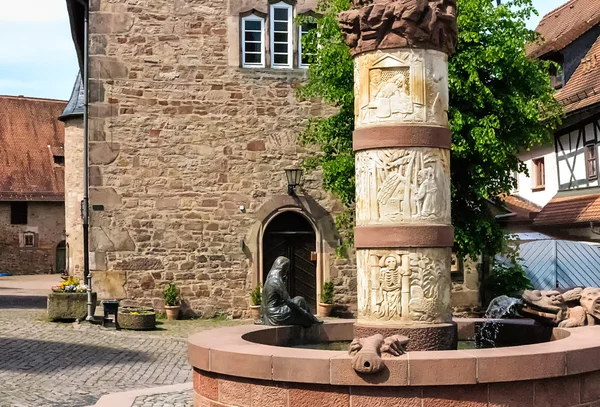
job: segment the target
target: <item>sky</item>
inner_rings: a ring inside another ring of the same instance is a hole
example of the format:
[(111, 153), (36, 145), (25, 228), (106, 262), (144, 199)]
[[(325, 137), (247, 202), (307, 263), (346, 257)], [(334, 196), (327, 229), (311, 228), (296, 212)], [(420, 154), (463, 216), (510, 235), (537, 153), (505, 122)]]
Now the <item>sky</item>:
[[(0, 0), (0, 95), (22, 95), (27, 96), (68, 100), (78, 71), (76, 55), (71, 36), (65, 0)], [(534, 29), (542, 16), (565, 2), (567, 0), (533, 0), (541, 16), (532, 18), (529, 22), (530, 29)]]

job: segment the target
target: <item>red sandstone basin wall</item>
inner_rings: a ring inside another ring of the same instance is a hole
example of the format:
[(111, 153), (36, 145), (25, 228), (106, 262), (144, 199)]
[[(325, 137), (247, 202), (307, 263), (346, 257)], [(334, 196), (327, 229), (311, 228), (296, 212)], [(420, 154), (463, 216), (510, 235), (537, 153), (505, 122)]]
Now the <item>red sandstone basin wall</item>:
[[(411, 352), (398, 358), (386, 359), (386, 369), (375, 375), (359, 375), (351, 367), (351, 358), (346, 352), (324, 351), (270, 346), (289, 342), (289, 338), (297, 333), (293, 327), (238, 326), (192, 335), (189, 340), (189, 359), (194, 368), (195, 406), (212, 406), (250, 407), (261, 406), (360, 407), (364, 406), (387, 407), (431, 406), (474, 407), (487, 406), (492, 407), (600, 407), (600, 326), (569, 329), (556, 329), (553, 342), (508, 348), (428, 352)], [(352, 321), (327, 322), (306, 331), (304, 335), (321, 340), (334, 341), (351, 338)]]
[[(238, 378), (206, 372), (194, 369), (194, 407), (375, 407), (600, 407), (600, 371), (558, 378), (515, 382), (451, 386), (381, 387), (317, 385)], [(432, 372), (430, 374), (444, 374), (444, 372)]]

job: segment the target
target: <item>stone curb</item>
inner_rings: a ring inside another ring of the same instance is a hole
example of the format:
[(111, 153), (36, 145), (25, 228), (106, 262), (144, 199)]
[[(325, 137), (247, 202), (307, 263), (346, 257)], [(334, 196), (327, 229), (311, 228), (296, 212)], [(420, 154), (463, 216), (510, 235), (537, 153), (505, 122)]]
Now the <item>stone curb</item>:
[(142, 396), (188, 391), (193, 389), (193, 382), (188, 382), (188, 383), (141, 389), (104, 395), (97, 401), (95, 405), (88, 407), (131, 407), (134, 403), (137, 397)]

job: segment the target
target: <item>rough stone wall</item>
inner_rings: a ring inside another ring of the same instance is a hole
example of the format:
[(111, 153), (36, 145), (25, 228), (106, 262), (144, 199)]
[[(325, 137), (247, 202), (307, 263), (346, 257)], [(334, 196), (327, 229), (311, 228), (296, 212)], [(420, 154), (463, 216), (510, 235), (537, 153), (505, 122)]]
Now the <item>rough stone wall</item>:
[[(299, 102), (294, 95), (297, 87), (307, 76), (303, 70), (239, 69), (238, 44), (233, 49), (229, 40), (240, 22), (226, 0), (120, 0), (91, 0), (91, 43), (90, 172), (93, 179), (90, 195), (92, 205), (103, 205), (103, 210), (91, 211), (91, 234), (92, 268), (113, 286), (123, 290), (130, 301), (162, 307), (162, 288), (170, 279), (177, 282), (186, 305), (201, 315), (210, 316), (222, 311), (239, 317), (248, 309), (249, 293), (256, 277), (257, 250), (243, 250), (242, 240), (247, 239), (262, 220), (256, 215), (264, 204), (286, 192), (284, 168), (300, 165), (312, 151), (298, 145), (296, 139), (310, 116), (322, 113), (326, 107), (314, 101)], [(338, 260), (331, 253), (336, 240), (333, 232), (326, 236), (322, 255), (329, 260), (323, 268), (323, 280), (332, 279), (337, 286), (337, 302), (344, 312), (355, 305), (355, 273), (352, 261)], [(306, 174), (300, 195), (306, 195), (312, 204), (335, 216), (341, 205), (323, 191), (320, 173)], [(268, 0), (245, 2), (247, 9), (266, 9)]]
[[(83, 278), (83, 237), (81, 211), (81, 202), (83, 198), (83, 130), (82, 119), (70, 119), (65, 122), (65, 224), (66, 240), (69, 247), (67, 265), (69, 274), (76, 275)], [(94, 178), (92, 175), (91, 179), (93, 183)]]
[[(60, 202), (28, 202), (28, 225), (11, 225), (10, 211), (11, 206), (10, 202), (0, 202), (0, 272), (9, 272), (15, 275), (44, 274), (56, 272), (56, 248), (59, 243), (64, 240), (64, 204)], [(37, 236), (37, 244), (35, 248), (28, 248), (20, 247), (20, 235), (24, 232), (34, 232)]]

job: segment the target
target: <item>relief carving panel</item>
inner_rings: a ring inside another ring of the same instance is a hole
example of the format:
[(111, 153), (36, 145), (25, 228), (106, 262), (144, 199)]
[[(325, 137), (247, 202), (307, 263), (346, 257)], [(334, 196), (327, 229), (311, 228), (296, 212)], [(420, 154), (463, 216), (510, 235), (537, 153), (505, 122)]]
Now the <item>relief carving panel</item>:
[(408, 123), (441, 126), (448, 126), (448, 89), (447, 56), (441, 52), (415, 49), (389, 52), (377, 51), (361, 55), (355, 58), (355, 106), (356, 128), (360, 128), (375, 125), (388, 125)]
[(407, 223), (450, 224), (450, 151), (432, 148), (415, 148), (410, 150), (390, 148), (386, 149), (361, 151), (356, 154), (356, 221), (358, 226), (384, 224)]
[(445, 249), (419, 249), (403, 250), (399, 249), (367, 250), (357, 250), (358, 279), (358, 302), (359, 322), (367, 322), (373, 324), (399, 323), (406, 324), (416, 324), (443, 323), (451, 321), (451, 309), (450, 305), (451, 285), (449, 271), (451, 256), (451, 248)]

